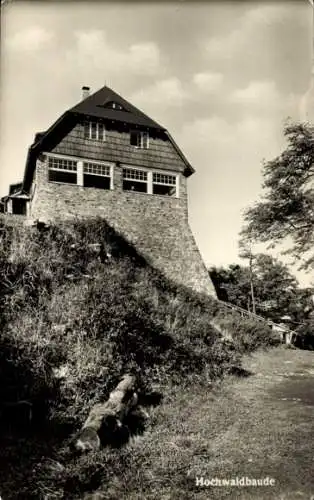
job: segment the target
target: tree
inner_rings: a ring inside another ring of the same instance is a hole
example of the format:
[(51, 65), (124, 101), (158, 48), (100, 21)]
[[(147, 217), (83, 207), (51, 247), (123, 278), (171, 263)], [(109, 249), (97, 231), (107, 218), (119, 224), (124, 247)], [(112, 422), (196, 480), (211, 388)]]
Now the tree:
[(290, 253), (297, 260), (304, 259), (300, 267), (309, 270), (314, 267), (314, 132), (314, 128), (307, 124), (295, 124), (286, 126), (284, 133), (288, 141), (287, 149), (279, 156), (273, 160), (263, 163), (263, 186), (264, 194), (263, 199), (247, 210), (245, 214), (245, 225), (241, 233), (242, 240), (248, 239), (261, 242), (270, 242), (274, 245), (284, 241), (288, 238), (291, 242), (290, 248), (284, 253)]
[(250, 293), (250, 281), (248, 268), (235, 264), (231, 264), (228, 268), (218, 267), (213, 267), (208, 270), (212, 281), (215, 287), (218, 299), (223, 301), (228, 302), (248, 310), (251, 310)]
[(283, 315), (291, 315), (291, 307), (296, 298), (297, 290), (297, 280), (290, 272), (286, 265), (269, 255), (259, 254), (255, 257), (253, 274), (254, 278), (254, 284), (256, 299), (256, 312), (268, 317), (278, 322)]
[(216, 289), (218, 298), (253, 312), (252, 295), (252, 284), (254, 289), (254, 296), (256, 313), (275, 321), (279, 321), (282, 316), (290, 315), (294, 321), (297, 317), (297, 313), (301, 314), (303, 305), (303, 297), (297, 286), (297, 282), (295, 278), (284, 264), (271, 256), (263, 254), (251, 255), (251, 262), (250, 266), (231, 265), (226, 269), (213, 267), (209, 271), (212, 280)]

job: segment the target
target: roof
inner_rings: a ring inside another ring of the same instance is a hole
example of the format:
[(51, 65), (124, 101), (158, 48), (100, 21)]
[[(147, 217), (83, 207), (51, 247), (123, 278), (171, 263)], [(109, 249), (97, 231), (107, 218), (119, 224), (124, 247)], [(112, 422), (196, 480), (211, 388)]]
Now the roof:
[(22, 187), (22, 182), (17, 183), (11, 184), (10, 183), (9, 190), (9, 195), (12, 195), (20, 191)]
[[(113, 120), (150, 128), (161, 130), (165, 130), (165, 128), (160, 125), (108, 87), (105, 86), (85, 99), (69, 110), (71, 112), (101, 118)], [(113, 108), (109, 106), (112, 102), (116, 103), (122, 107), (122, 109)]]
[(9, 189), (9, 194), (5, 196), (0, 199), (0, 203), (4, 203), (9, 199), (15, 198), (24, 199), (29, 199), (29, 196), (22, 190), (23, 183), (21, 182), (13, 184), (10, 184)]
[[(29, 148), (27, 157), (22, 190), (22, 192), (27, 192), (30, 188), (38, 154), (45, 149), (47, 143), (57, 143), (68, 129), (69, 132), (75, 124), (78, 116), (93, 117), (100, 119), (122, 122), (143, 128), (152, 129), (163, 132), (167, 137), (185, 164), (185, 169), (184, 174), (188, 176), (194, 173), (194, 170), (184, 155), (179, 147), (166, 129), (160, 125), (108, 87), (105, 86), (73, 107), (66, 111), (59, 118), (49, 129), (44, 132), (35, 133), (34, 143)], [(114, 108), (111, 103), (116, 103)]]

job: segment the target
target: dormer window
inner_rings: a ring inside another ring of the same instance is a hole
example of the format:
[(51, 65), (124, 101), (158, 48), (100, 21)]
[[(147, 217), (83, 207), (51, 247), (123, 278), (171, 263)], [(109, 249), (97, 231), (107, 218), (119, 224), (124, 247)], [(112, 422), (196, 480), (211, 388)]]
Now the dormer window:
[(106, 132), (104, 123), (98, 122), (86, 122), (84, 125), (84, 138), (92, 140), (105, 141), (106, 137), (105, 131)]
[(107, 106), (109, 107), (113, 108), (111, 109), (123, 110), (123, 109), (122, 105), (113, 101)]
[(149, 147), (149, 136), (148, 132), (142, 131), (131, 131), (130, 134), (130, 144), (135, 147), (137, 148), (144, 149), (148, 149)]
[(115, 101), (108, 101), (110, 102), (106, 102), (103, 104), (98, 104), (97, 107), (99, 107), (104, 108), (117, 110), (122, 111), (127, 111), (121, 104)]

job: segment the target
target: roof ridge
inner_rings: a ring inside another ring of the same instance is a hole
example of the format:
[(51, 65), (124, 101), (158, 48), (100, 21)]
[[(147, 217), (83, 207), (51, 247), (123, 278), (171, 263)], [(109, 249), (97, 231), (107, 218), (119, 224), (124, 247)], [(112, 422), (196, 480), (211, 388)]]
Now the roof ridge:
[[(109, 119), (129, 123), (140, 126), (162, 130), (166, 130), (165, 128), (153, 120), (146, 114), (109, 87), (105, 85), (101, 88), (72, 107), (68, 111), (71, 113), (78, 113), (85, 114), (99, 118)], [(121, 104), (124, 110), (114, 109), (108, 108), (104, 106), (105, 102), (115, 101), (120, 104)]]

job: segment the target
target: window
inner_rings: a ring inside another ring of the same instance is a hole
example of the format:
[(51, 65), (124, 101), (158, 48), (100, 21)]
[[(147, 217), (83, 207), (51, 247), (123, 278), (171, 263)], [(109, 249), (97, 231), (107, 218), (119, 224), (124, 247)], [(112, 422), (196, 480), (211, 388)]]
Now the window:
[(167, 174), (155, 173), (153, 173), (153, 186), (152, 193), (154, 194), (170, 196), (176, 196), (176, 176)]
[(123, 109), (121, 105), (117, 103), (113, 102), (112, 101), (111, 107), (112, 105), (112, 109), (122, 110)]
[(144, 149), (148, 149), (149, 147), (149, 136), (148, 132), (135, 131), (131, 131), (130, 134), (130, 144), (138, 148)]
[(123, 171), (123, 190), (130, 191), (134, 191), (148, 193), (148, 175), (146, 171), (141, 170), (124, 168)]
[(122, 110), (124, 109), (121, 104), (117, 103), (118, 102), (110, 101), (112, 102), (108, 103), (106, 107), (118, 110)]
[(109, 109), (113, 109), (121, 111), (127, 111), (121, 104), (115, 101), (111, 101), (101, 104), (97, 104), (97, 107), (105, 108)]
[(102, 189), (107, 189), (107, 190), (111, 189), (111, 177), (110, 166), (95, 163), (87, 162), (83, 162), (83, 183), (84, 187), (90, 187)]
[(13, 198), (12, 201), (12, 213), (15, 214), (22, 215), (26, 215), (27, 211), (27, 203), (25, 199)]
[(52, 157), (48, 157), (48, 180), (52, 182), (64, 183), (73, 184), (77, 184), (77, 162), (73, 160), (64, 159)]
[(84, 138), (94, 140), (105, 141), (105, 126), (103, 123), (97, 122), (86, 122), (84, 125)]

